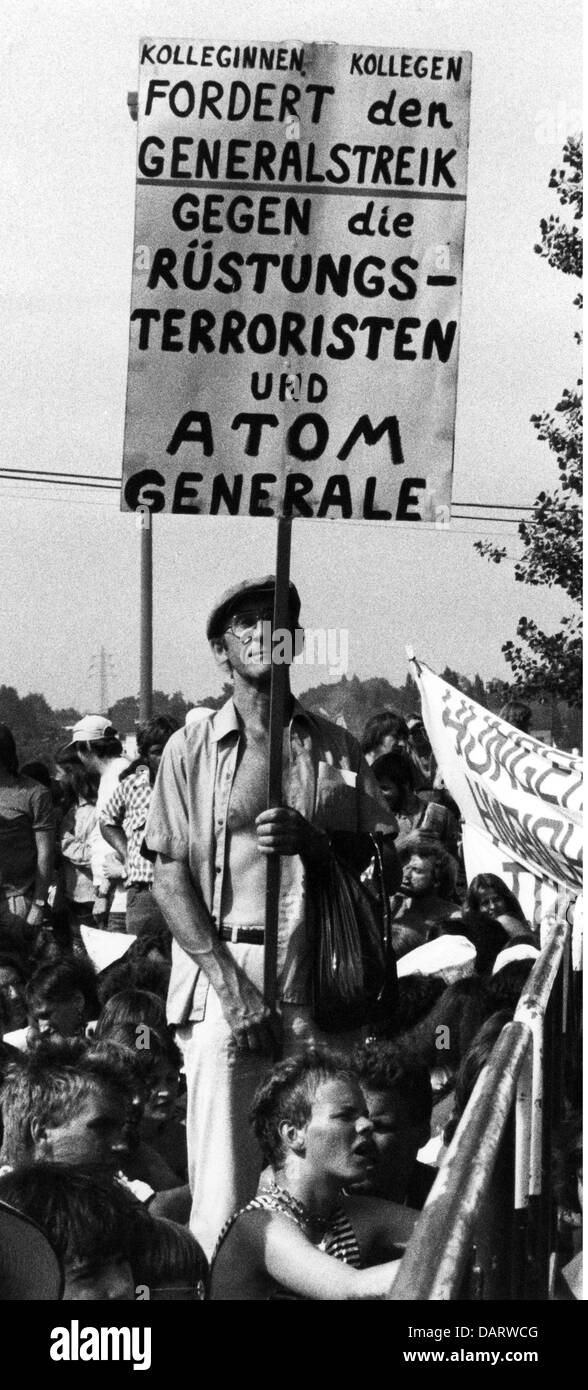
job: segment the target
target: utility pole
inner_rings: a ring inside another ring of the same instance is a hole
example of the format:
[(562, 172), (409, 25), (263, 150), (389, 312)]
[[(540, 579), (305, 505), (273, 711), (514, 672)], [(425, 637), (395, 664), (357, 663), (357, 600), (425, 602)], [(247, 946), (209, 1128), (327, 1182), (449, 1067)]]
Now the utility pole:
[[(153, 703), (153, 572), (152, 535), (153, 518), (149, 508), (141, 508), (137, 514), (137, 522), (140, 532), (140, 667), (139, 718), (142, 723), (152, 718)], [(131, 119), (136, 123), (138, 116), (138, 93), (130, 90), (127, 94), (127, 105)]]
[(152, 513), (146, 509), (137, 514), (140, 527), (140, 671), (139, 718), (141, 722), (149, 721), (152, 716), (153, 672), (153, 572), (152, 539)]

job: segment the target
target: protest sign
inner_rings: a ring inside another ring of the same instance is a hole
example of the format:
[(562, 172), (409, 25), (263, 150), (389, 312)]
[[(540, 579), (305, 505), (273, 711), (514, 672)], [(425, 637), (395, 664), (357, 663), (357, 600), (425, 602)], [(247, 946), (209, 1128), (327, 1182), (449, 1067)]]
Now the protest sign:
[(517, 897), (528, 920), (537, 926), (548, 913), (574, 920), (574, 909), (582, 889), (583, 801), (583, 761), (578, 757), (547, 745), (500, 719), (440, 678), (415, 659), (410, 663), (421, 694), (423, 718), (442, 777), (464, 820), (463, 845), (468, 882), (479, 873), (493, 873), (502, 878)]
[(332, 44), (203, 43), (158, 38), (140, 44), (136, 212), (122, 506), (187, 515), (216, 514), (447, 523), (450, 511), (467, 165), (471, 54), (456, 52), (357, 48)]

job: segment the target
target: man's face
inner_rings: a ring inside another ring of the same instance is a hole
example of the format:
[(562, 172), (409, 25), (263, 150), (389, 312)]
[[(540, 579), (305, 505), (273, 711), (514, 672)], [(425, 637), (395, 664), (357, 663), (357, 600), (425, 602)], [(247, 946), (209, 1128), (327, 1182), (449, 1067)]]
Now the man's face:
[(38, 1156), (60, 1163), (66, 1163), (74, 1165), (91, 1164), (117, 1169), (127, 1149), (126, 1130), (127, 1117), (125, 1100), (114, 1091), (97, 1084), (81, 1102), (74, 1115), (60, 1123), (46, 1128), (43, 1154)]
[[(273, 595), (264, 592), (258, 594), (252, 593), (236, 603), (225, 628), (224, 638), (231, 667), (248, 682), (264, 685), (271, 679), (272, 655)], [(285, 649), (286, 644), (281, 643), (280, 658), (284, 664), (290, 664), (294, 654), (294, 627), (289, 620), (288, 631), (292, 633), (291, 651)]]
[(419, 1148), (426, 1138), (423, 1134), (422, 1127), (415, 1126), (411, 1119), (408, 1106), (404, 1097), (391, 1090), (383, 1091), (372, 1090), (364, 1087), (369, 1117), (373, 1125), (373, 1139), (377, 1154), (376, 1164), (371, 1174), (362, 1185), (361, 1191), (368, 1191), (388, 1200), (404, 1202)]
[(420, 896), (432, 890), (435, 885), (435, 873), (433, 861), (413, 854), (404, 869), (403, 880), (403, 887), (414, 896)]
[(134, 1301), (135, 1293), (134, 1279), (129, 1262), (121, 1254), (107, 1257), (65, 1260), (63, 1301)]
[(10, 965), (0, 965), (0, 994), (6, 1020), (5, 1027), (6, 1031), (16, 1030), (26, 1025), (27, 1017), (23, 984), (18, 970)]
[(53, 1001), (43, 1000), (32, 1001), (29, 1008), (29, 1023), (34, 1030), (41, 1038), (71, 1038), (83, 1035), (85, 1022), (85, 1006), (84, 997), (81, 991), (73, 991), (67, 998)]
[(264, 683), (271, 674), (272, 655), (271, 638), (273, 619), (273, 596), (251, 594), (236, 604), (230, 616), (224, 634), (230, 661), (233, 670), (248, 680)]
[(343, 1078), (333, 1078), (319, 1085), (305, 1131), (306, 1160), (318, 1179), (324, 1176), (337, 1179), (341, 1185), (360, 1181), (372, 1172), (376, 1156), (365, 1098), (359, 1084)]

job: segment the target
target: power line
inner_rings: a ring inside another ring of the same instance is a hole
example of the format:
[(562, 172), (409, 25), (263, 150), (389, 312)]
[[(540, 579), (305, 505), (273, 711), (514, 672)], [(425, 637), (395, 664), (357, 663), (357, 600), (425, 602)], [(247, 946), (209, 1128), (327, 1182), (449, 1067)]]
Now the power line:
[[(1, 481), (76, 488), (84, 488), (89, 490), (120, 491), (120, 480), (104, 481), (85, 481), (99, 475), (80, 475), (70, 474), (60, 477), (47, 473), (37, 477), (27, 470), (18, 472), (0, 468)], [(516, 504), (510, 505), (487, 503), (462, 503), (454, 501), (451, 508), (469, 506), (476, 509), (488, 508), (498, 511), (517, 510)], [(491, 521), (498, 519), (491, 516), (472, 516), (461, 512), (455, 519), (460, 520)], [(517, 517), (506, 517), (500, 518), (504, 523), (519, 525), (521, 519)], [(521, 506), (518, 510), (533, 512), (537, 508)]]
[(111, 475), (92, 475), (83, 473), (71, 472), (67, 472), (63, 470), (44, 470), (36, 468), (30, 469), (19, 469), (16, 467), (9, 467), (7, 468), (0, 468), (0, 473), (13, 475), (17, 474), (27, 478), (36, 479), (35, 475), (40, 475), (44, 478), (49, 478), (86, 479), (103, 483), (115, 483), (120, 485), (121, 478)]
[[(61, 480), (69, 479), (74, 480), (73, 486), (87, 486), (93, 484), (114, 489), (120, 487), (122, 478), (111, 475), (95, 475), (57, 470), (0, 468), (0, 474), (5, 475), (12, 481), (23, 480), (34, 482), (50, 479), (57, 485), (68, 485)], [(537, 509), (537, 505), (519, 504), (497, 504), (490, 502), (461, 501), (454, 499), (451, 507), (469, 507), (480, 510), (488, 508), (494, 511), (507, 511), (532, 512)], [(513, 518), (503, 518), (507, 521), (517, 520)]]
[[(5, 478), (10, 482), (20, 482), (54, 486), (75, 487), (87, 488), (91, 490), (119, 490), (121, 484), (88, 482), (82, 481), (70, 482), (66, 479), (56, 478), (52, 479), (50, 485), (46, 477), (38, 478), (30, 476), (11, 476)], [(5, 470), (2, 470), (5, 476)]]

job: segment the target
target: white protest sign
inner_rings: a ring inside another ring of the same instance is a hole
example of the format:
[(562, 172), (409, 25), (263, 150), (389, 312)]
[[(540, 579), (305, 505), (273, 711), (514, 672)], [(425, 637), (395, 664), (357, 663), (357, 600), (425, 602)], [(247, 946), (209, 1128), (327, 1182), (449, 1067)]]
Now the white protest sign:
[(468, 882), (479, 873), (493, 873), (504, 880), (518, 899), (527, 918), (538, 926), (548, 914), (574, 921), (574, 906), (582, 890), (583, 832), (583, 759), (545, 744), (493, 714), (411, 657), (411, 666), (421, 694), (423, 719), (441, 775), (463, 818), (463, 849)]
[(467, 165), (471, 55), (466, 53), (355, 48), (333, 44), (203, 44), (197, 41), (155, 39), (140, 42), (136, 213), (122, 506), (180, 513), (447, 522), (450, 508)]

